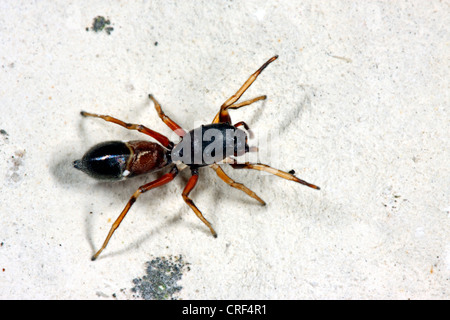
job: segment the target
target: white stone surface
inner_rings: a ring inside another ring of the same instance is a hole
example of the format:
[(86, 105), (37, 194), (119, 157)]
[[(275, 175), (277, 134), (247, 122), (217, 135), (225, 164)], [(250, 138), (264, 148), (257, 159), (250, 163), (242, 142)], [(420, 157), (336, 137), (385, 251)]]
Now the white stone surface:
[[(450, 283), (449, 64), (449, 19), (447, 1), (326, 1), (39, 1), (35, 2), (3, 0), (0, 12), (1, 67), (0, 74), (0, 175), (2, 183), (0, 201), (0, 299), (64, 299), (131, 298), (132, 279), (143, 275), (145, 262), (155, 257), (182, 254), (192, 269), (182, 277), (180, 299), (448, 299)], [(188, 129), (211, 121), (222, 102), (234, 93), (253, 71), (274, 54), (279, 55), (242, 98), (247, 99), (266, 93), (268, 100), (231, 113), (234, 121), (246, 121), (258, 135), (271, 135), (271, 153), (260, 160), (287, 171), (294, 169), (298, 176), (323, 188), (319, 192), (276, 177), (254, 172), (224, 168), (232, 177), (250, 187), (269, 204), (265, 207), (221, 182), (210, 169), (204, 169), (192, 197), (219, 234), (216, 240), (186, 205), (180, 195), (189, 176), (185, 171), (172, 183), (140, 197), (97, 262), (90, 262), (90, 256), (99, 248), (111, 224), (139, 185), (156, 178), (157, 174), (113, 184), (97, 183), (70, 166), (92, 145), (100, 141), (137, 139), (145, 136), (96, 119), (82, 119), (79, 110), (110, 114), (129, 122), (141, 123), (173, 138), (168, 128), (160, 121), (146, 95), (153, 93), (169, 116)], [(112, 34), (84, 30), (98, 14), (111, 19)]]

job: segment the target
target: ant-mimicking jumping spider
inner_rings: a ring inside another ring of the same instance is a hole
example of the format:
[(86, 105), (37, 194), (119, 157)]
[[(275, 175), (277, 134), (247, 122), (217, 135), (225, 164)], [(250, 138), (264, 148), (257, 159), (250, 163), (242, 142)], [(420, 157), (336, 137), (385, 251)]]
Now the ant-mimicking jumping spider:
[[(110, 141), (97, 144), (87, 151), (81, 159), (73, 162), (74, 167), (99, 180), (119, 180), (145, 173), (154, 172), (171, 165), (171, 170), (157, 179), (141, 186), (136, 190), (117, 219), (113, 224), (101, 248), (93, 256), (91, 260), (95, 260), (106, 247), (111, 237), (122, 221), (138, 197), (143, 193), (172, 181), (181, 169), (189, 167), (191, 171), (191, 176), (182, 192), (182, 196), (184, 200), (197, 216), (210, 230), (213, 236), (217, 237), (215, 230), (205, 218), (189, 196), (196, 184), (199, 176), (199, 168), (207, 166), (213, 169), (222, 180), (231, 186), (244, 192), (264, 205), (264, 201), (252, 191), (242, 184), (236, 182), (227, 175), (217, 163), (228, 163), (235, 169), (251, 169), (264, 171), (318, 190), (321, 188), (296, 177), (293, 170), (285, 172), (260, 163), (237, 163), (233, 157), (243, 155), (251, 150), (247, 143), (247, 133), (237, 127), (243, 126), (248, 132), (249, 128), (245, 122), (241, 121), (233, 125), (228, 110), (241, 108), (257, 101), (266, 99), (265, 95), (239, 103), (235, 103), (269, 64), (279, 57), (274, 55), (254, 73), (247, 80), (236, 93), (223, 103), (211, 124), (203, 125), (188, 132), (183, 129), (163, 112), (160, 105), (150, 93), (149, 97), (153, 102), (157, 112), (162, 121), (182, 139), (176, 145), (165, 136), (142, 125), (127, 123), (107, 115), (100, 115), (81, 111), (81, 116), (101, 118), (106, 121), (114, 123), (131, 130), (136, 130), (154, 138), (158, 143), (142, 140), (125, 142), (117, 141)], [(214, 142), (215, 148), (211, 148), (213, 143), (206, 143), (205, 137), (208, 133), (213, 139), (207, 140)]]

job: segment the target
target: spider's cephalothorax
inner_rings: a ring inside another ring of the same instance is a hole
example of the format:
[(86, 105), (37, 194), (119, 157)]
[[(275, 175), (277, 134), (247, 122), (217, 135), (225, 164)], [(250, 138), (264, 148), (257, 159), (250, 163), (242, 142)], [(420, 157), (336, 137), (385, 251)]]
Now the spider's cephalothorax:
[(191, 171), (191, 176), (182, 193), (182, 197), (199, 218), (210, 230), (214, 237), (218, 235), (190, 198), (189, 194), (197, 183), (200, 167), (211, 167), (221, 179), (231, 186), (244, 192), (264, 205), (264, 201), (251, 190), (242, 184), (234, 181), (222, 170), (218, 163), (228, 163), (235, 169), (251, 169), (264, 171), (307, 186), (316, 189), (320, 188), (296, 177), (292, 171), (285, 172), (260, 163), (236, 163), (234, 157), (243, 155), (250, 150), (247, 141), (247, 132), (237, 127), (243, 126), (248, 132), (249, 126), (242, 121), (232, 125), (228, 109), (236, 109), (267, 98), (263, 95), (240, 103), (236, 102), (266, 67), (278, 57), (274, 56), (265, 63), (253, 74), (249, 78), (236, 93), (224, 102), (211, 124), (206, 124), (187, 132), (165, 114), (153, 96), (149, 95), (161, 120), (182, 139), (176, 145), (165, 136), (142, 125), (127, 123), (115, 118), (105, 115), (99, 115), (82, 111), (81, 115), (87, 117), (96, 117), (145, 134), (155, 139), (158, 143), (146, 141), (133, 141), (127, 142), (113, 141), (100, 143), (91, 148), (80, 160), (74, 161), (74, 167), (99, 180), (119, 180), (145, 173), (157, 171), (169, 166), (170, 170), (157, 179), (139, 187), (132, 196), (123, 210), (112, 226), (102, 246), (93, 256), (92, 260), (96, 259), (107, 245), (111, 237), (135, 201), (142, 193), (165, 184), (173, 180), (180, 170), (189, 167)]
[(171, 153), (171, 158), (174, 162), (179, 161), (191, 167), (195, 166), (200, 167), (211, 165), (220, 162), (225, 159), (232, 156), (240, 156), (249, 151), (246, 132), (227, 123), (216, 123), (201, 126), (189, 132), (183, 136), (181, 141), (175, 146)]

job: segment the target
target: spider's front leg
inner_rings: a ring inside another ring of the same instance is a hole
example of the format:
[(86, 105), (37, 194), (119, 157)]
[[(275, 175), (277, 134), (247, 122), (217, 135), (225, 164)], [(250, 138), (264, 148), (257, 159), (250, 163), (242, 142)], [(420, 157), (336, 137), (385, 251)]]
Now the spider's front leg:
[[(259, 96), (255, 98), (241, 102), (242, 103), (233, 104), (225, 108), (217, 113), (212, 123), (219, 123), (221, 120), (225, 122), (231, 123), (231, 118), (228, 111), (230, 109), (238, 109), (245, 106), (249, 105), (253, 103), (262, 100), (264, 100), (268, 97), (265, 95), (261, 96)], [(222, 117), (220, 116), (222, 113)]]
[(264, 164), (258, 163), (252, 164), (248, 162), (240, 164), (234, 162), (231, 160), (227, 162), (235, 169), (250, 169), (262, 171), (267, 172), (285, 179), (296, 182), (317, 190), (320, 190), (320, 187), (300, 179), (293, 174), (276, 169)]
[[(253, 73), (237, 92), (223, 103), (218, 114), (213, 121), (213, 123), (221, 123), (223, 122), (228, 123), (232, 123), (227, 109), (232, 108), (233, 104), (238, 101), (243, 94), (250, 86), (256, 79), (263, 70), (272, 62), (276, 60), (279, 57), (276, 55), (271, 58), (267, 61), (254, 73)], [(256, 101), (261, 100), (266, 98), (265, 96), (261, 96), (244, 102), (238, 105), (235, 105), (235, 108), (250, 104)]]

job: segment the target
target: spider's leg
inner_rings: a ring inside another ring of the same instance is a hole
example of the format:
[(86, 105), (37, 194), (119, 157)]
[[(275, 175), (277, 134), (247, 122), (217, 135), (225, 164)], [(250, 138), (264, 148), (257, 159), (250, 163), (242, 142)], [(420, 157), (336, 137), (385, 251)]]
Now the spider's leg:
[[(264, 100), (268, 97), (265, 95), (261, 96), (259, 96), (255, 98), (248, 100), (242, 102), (237, 104), (233, 104), (225, 108), (223, 112), (225, 115), (228, 114), (229, 122), (231, 122), (230, 115), (229, 117), (228, 109), (238, 109), (245, 106), (249, 105), (260, 100)], [(212, 123), (216, 123), (220, 122), (219, 119), (221, 112), (219, 111), (216, 115)]]
[(186, 134), (186, 131), (180, 127), (180, 126), (167, 116), (165, 114), (162, 110), (161, 106), (153, 96), (154, 95), (149, 94), (149, 100), (150, 98), (153, 102), (155, 106), (155, 108), (159, 116), (164, 123), (173, 131), (179, 136), (182, 137)]
[(117, 124), (127, 129), (132, 130), (136, 130), (152, 137), (160, 143), (165, 147), (170, 149), (173, 147), (173, 143), (165, 136), (142, 125), (138, 124), (133, 124), (124, 122), (116, 118), (106, 115), (100, 115), (83, 111), (80, 111), (81, 115), (85, 117), (94, 117), (103, 119), (103, 120)]
[(209, 166), (215, 170), (216, 174), (226, 183), (232, 187), (235, 188), (244, 192), (249, 196), (255, 199), (261, 203), (262, 205), (266, 205), (265, 201), (264, 201), (254, 192), (241, 183), (236, 182), (227, 175), (219, 165), (215, 164)]
[(253, 139), (254, 135), (250, 128), (244, 121), (241, 121), (233, 125), (235, 127), (243, 126), (248, 133), (249, 134), (249, 138), (252, 139)]
[[(256, 79), (261, 72), (272, 62), (278, 58), (278, 56), (274, 56), (262, 65), (256, 72), (251, 75), (248, 79), (235, 94), (225, 101), (222, 105), (220, 109), (218, 119), (214, 119), (213, 123), (223, 123), (221, 122), (231, 123), (230, 117), (227, 109), (237, 101)], [(253, 102), (255, 101), (249, 100)]]
[(317, 186), (307, 182), (298, 178), (293, 174), (276, 169), (264, 164), (257, 163), (255, 164), (251, 164), (247, 162), (242, 164), (234, 163), (230, 163), (231, 166), (235, 169), (252, 169), (267, 172), (288, 180), (294, 181), (298, 183), (302, 184), (314, 189), (320, 190), (320, 187)]
[(265, 95), (261, 96), (259, 96), (255, 98), (248, 100), (235, 104), (233, 104), (227, 107), (226, 109), (238, 109), (245, 106), (249, 105), (260, 100), (264, 100), (267, 99), (267, 96)]
[(91, 260), (95, 260), (106, 247), (110, 239), (115, 231), (119, 226), (122, 221), (136, 200), (141, 194), (154, 188), (159, 187), (173, 180), (179, 171), (175, 165), (170, 172), (151, 182), (139, 187), (134, 193), (119, 216), (113, 224), (102, 246), (94, 255)]
[(209, 228), (211, 232), (214, 237), (218, 237), (215, 231), (212, 227), (210, 223), (206, 220), (200, 211), (189, 197), (189, 193), (192, 191), (196, 184), (198, 179), (198, 169), (191, 169), (192, 175), (187, 183), (185, 188), (182, 193), (182, 196), (187, 205), (191, 208), (200, 220)]

